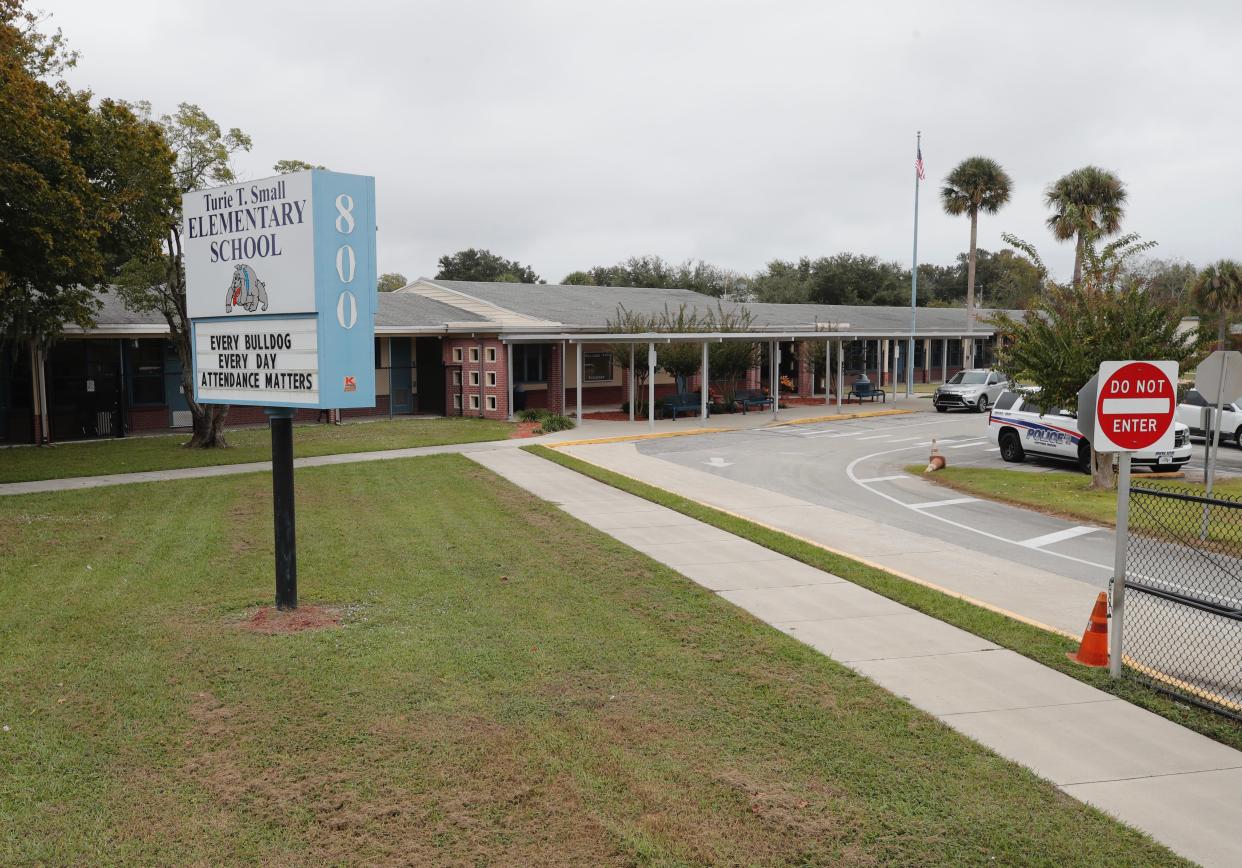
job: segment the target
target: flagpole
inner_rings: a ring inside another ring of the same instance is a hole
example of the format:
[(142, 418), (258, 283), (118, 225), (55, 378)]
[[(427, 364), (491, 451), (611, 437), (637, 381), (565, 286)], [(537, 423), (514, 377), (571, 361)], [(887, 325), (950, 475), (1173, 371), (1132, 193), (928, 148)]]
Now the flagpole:
[(918, 222), (919, 188), (920, 184), (918, 159), (921, 159), (921, 131), (917, 131), (916, 136), (916, 161), (914, 173), (915, 179), (913, 255), (911, 294), (911, 324), (907, 355), (906, 376), (906, 397), (910, 398), (913, 393), (914, 351), (917, 322), (918, 247)]

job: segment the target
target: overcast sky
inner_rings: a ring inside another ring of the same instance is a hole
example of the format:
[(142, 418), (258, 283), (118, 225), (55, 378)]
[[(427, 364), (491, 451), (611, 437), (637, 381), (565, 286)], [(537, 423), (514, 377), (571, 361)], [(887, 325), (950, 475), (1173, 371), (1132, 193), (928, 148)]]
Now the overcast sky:
[(150, 101), (163, 113), (184, 101), (198, 104), (225, 127), (238, 126), (252, 136), (255, 150), (236, 159), (242, 177), (265, 178), (278, 158), (295, 158), (377, 177), (379, 270), (431, 276), (440, 254), (480, 246), (529, 264), (552, 283), (571, 271), (650, 252), (675, 261), (693, 257), (748, 273), (772, 259), (855, 251), (910, 263), (915, 130), (922, 130), (927, 171), (920, 213), (919, 261), (949, 263), (968, 243), (968, 220), (942, 214), (938, 184), (957, 161), (979, 153), (1000, 161), (1016, 182), (1009, 206), (981, 221), (979, 245), (997, 250), (1002, 230), (1033, 240), (1058, 275), (1067, 276), (1073, 252), (1044, 229), (1043, 187), (1065, 172), (1092, 162), (1118, 172), (1131, 194), (1124, 228), (1160, 242), (1155, 255), (1196, 262), (1241, 255), (1237, 207), (1242, 195), (1239, 166), (1242, 3), (1100, 2), (663, 2), (474, 2), (87, 0), (34, 0), (84, 56), (70, 80), (103, 96)]

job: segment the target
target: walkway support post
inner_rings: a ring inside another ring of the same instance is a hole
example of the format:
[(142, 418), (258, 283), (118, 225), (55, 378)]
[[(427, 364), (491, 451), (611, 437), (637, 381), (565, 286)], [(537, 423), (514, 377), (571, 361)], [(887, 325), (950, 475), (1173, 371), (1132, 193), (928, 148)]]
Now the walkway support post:
[(296, 545), (292, 422), (294, 410), (287, 408), (269, 409), (271, 438), (276, 588), (275, 602), (277, 610), (295, 610), (298, 604), (297, 595)]
[(948, 377), (947, 378), (949, 338), (943, 339), (942, 356), (942, 383), (947, 383)]
[(583, 343), (577, 342), (576, 365), (576, 417), (580, 425), (582, 420), (583, 408), (583, 388), (584, 368)]
[(565, 414), (567, 409), (565, 400), (566, 394), (567, 369), (566, 348), (566, 342), (562, 339), (560, 349), (560, 413)]
[(839, 414), (842, 408), (843, 379), (843, 354), (844, 339), (839, 339), (837, 343), (837, 366), (836, 370), (837, 382), (837, 386), (836, 409)]
[(705, 340), (702, 345), (702, 350), (700, 380), (701, 410), (701, 419), (706, 420), (708, 417), (708, 393), (709, 371), (709, 348), (708, 344)]
[(770, 362), (770, 380), (772, 399), (772, 413), (773, 421), (777, 419), (779, 404), (780, 387), (779, 380), (780, 345), (778, 340), (771, 341)]
[(648, 351), (648, 412), (649, 430), (654, 431), (655, 425), (655, 382), (656, 356), (655, 343), (650, 341)]
[(825, 377), (825, 387), (824, 402), (826, 407), (831, 402), (832, 384), (832, 366), (831, 339), (825, 339), (825, 365), (824, 369)]
[(629, 420), (631, 423), (635, 421), (635, 406), (637, 398), (635, 391), (636, 383), (635, 360), (635, 345), (631, 342), (629, 346), (629, 356), (630, 364), (627, 372), (629, 381), (628, 388)]
[(514, 401), (514, 381), (513, 358), (514, 352), (512, 343), (506, 343), (506, 372), (508, 403), (508, 418), (511, 420), (515, 418)]

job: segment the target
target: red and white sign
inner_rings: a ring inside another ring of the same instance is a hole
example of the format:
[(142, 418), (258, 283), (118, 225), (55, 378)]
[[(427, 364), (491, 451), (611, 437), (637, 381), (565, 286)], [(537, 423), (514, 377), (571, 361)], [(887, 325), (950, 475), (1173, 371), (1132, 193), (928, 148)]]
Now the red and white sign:
[(1114, 361), (1102, 363), (1099, 370), (1093, 446), (1098, 452), (1129, 452), (1146, 450), (1169, 451), (1174, 448), (1175, 427), (1173, 423), (1176, 404), (1177, 363), (1172, 361)]

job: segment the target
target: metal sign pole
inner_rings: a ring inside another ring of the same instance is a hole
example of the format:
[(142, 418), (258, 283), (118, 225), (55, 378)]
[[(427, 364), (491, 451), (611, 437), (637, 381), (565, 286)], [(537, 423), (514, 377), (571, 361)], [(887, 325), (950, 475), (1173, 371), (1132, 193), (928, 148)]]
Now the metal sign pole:
[(1109, 635), (1110, 647), (1109, 662), (1111, 678), (1118, 679), (1122, 676), (1124, 605), (1126, 581), (1129, 509), (1131, 478), (1131, 452), (1119, 452), (1118, 457), (1117, 510), (1111, 621)]
[[(1205, 498), (1211, 499), (1223, 420), (1224, 388), (1226, 373), (1226, 364), (1221, 363), (1218, 380), (1215, 410), (1211, 425), (1207, 431), (1205, 471)], [(1210, 504), (1204, 503), (1200, 539), (1207, 539), (1210, 520)]]
[(294, 410), (286, 408), (269, 409), (272, 449), (272, 465), (276, 590), (276, 606), (280, 611), (297, 609), (296, 537), (292, 423)]

